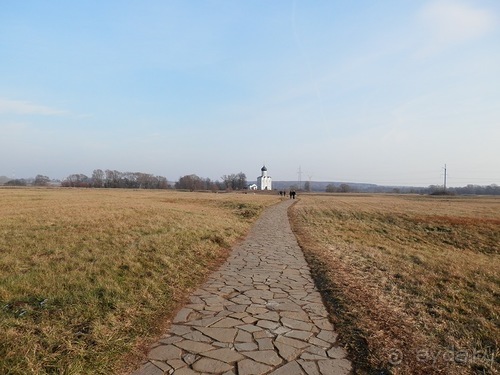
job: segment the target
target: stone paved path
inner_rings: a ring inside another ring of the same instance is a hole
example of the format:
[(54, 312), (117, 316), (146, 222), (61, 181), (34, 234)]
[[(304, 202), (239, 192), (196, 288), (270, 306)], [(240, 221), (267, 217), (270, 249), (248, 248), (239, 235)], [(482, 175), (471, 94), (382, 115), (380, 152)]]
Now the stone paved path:
[(352, 365), (346, 358), (346, 352), (335, 343), (337, 335), (328, 319), (326, 310), (311, 278), (309, 268), (290, 228), (286, 210), (293, 201), (288, 200), (266, 210), (256, 223), (246, 240), (234, 250), (226, 263), (198, 290), (190, 298), (190, 303), (180, 310), (173, 322), (168, 333), (150, 350), (147, 361), (132, 375), (189, 374), (214, 374), (237, 375), (268, 374), (279, 375), (325, 375), (350, 374)]

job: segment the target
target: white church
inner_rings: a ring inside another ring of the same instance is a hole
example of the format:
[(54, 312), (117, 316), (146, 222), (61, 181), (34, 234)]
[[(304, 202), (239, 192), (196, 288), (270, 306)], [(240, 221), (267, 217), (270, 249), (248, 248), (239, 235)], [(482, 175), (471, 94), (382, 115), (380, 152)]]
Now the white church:
[(272, 179), (267, 173), (267, 169), (265, 165), (261, 168), (261, 176), (257, 177), (257, 188), (260, 190), (272, 190)]

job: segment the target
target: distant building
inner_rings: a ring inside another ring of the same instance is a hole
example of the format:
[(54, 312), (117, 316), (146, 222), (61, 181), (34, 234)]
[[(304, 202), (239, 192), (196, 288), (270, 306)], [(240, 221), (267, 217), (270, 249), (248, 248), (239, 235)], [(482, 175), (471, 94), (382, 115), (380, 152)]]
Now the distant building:
[(247, 187), (251, 190), (257, 190), (258, 188), (257, 184), (252, 184)]
[(267, 169), (265, 165), (261, 168), (261, 174), (262, 175), (257, 178), (257, 186), (259, 190), (272, 190), (272, 179), (267, 173)]

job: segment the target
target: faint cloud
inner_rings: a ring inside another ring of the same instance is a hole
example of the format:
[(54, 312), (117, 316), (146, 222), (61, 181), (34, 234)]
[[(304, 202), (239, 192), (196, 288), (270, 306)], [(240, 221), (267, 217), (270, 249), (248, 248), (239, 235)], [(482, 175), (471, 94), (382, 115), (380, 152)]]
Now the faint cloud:
[(426, 46), (419, 51), (418, 55), (424, 57), (433, 54), (446, 47), (456, 45), (473, 40), (478, 39), (493, 31), (496, 26), (496, 18), (492, 11), (472, 4), (461, 1), (449, 0), (439, 0), (429, 2), (419, 13), (417, 18), (422, 27), (427, 31), (427, 37), (431, 40), (426, 41)]
[(15, 100), (0, 98), (0, 114), (9, 114), (32, 115), (38, 115), (51, 116), (64, 115), (68, 114), (68, 111), (58, 109), (34, 103), (27, 101)]
[(0, 122), (0, 129), (2, 133), (3, 136), (7, 136), (5, 135), (10, 134), (18, 133), (20, 131), (28, 130), (29, 126), (27, 123), (15, 122), (10, 122), (6, 123)]

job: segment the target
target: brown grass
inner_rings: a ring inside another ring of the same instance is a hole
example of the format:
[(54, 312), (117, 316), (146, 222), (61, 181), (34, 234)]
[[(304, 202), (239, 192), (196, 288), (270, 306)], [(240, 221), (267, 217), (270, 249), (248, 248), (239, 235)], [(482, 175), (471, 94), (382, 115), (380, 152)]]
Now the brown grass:
[(101, 374), (118, 373), (129, 363), (133, 363), (141, 357), (143, 348), (168, 324), (168, 319), (190, 291), (197, 287), (211, 270), (224, 260), (230, 247), (243, 236), (263, 208), (278, 201), (278, 197), (267, 195), (185, 193), (149, 191), (63, 189), (0, 189), (0, 374)]
[(495, 198), (359, 195), (303, 196), (290, 212), (293, 225), (308, 260), (312, 264), (316, 280), (329, 306), (331, 316), (356, 363), (358, 373), (431, 374), (498, 374), (499, 301), (500, 199)]

